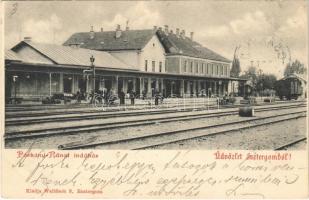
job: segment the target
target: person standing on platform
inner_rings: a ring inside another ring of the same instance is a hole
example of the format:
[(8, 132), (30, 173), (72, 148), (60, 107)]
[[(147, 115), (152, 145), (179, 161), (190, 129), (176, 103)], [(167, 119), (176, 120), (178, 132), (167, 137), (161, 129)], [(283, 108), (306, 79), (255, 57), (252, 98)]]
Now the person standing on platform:
[(143, 90), (142, 93), (142, 99), (145, 100), (146, 96), (146, 90)]
[(104, 104), (107, 104), (108, 100), (108, 96), (107, 89), (105, 88), (103, 88), (103, 94)]
[(160, 96), (158, 92), (155, 92), (155, 105), (158, 105), (159, 103), (159, 98)]
[(122, 89), (119, 95), (120, 101), (120, 105), (124, 105), (125, 103), (125, 94), (123, 90)]
[(131, 91), (130, 94), (131, 105), (134, 105), (135, 103), (135, 92), (133, 91)]

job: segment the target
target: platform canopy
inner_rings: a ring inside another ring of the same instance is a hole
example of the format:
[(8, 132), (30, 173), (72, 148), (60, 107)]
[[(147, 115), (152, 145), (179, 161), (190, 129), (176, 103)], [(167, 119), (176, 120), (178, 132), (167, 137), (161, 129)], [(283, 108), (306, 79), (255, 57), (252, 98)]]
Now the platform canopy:
[(23, 59), (19, 57), (18, 54), (11, 50), (6, 50), (5, 53), (5, 60), (10, 61), (17, 61), (21, 62), (22, 60)]

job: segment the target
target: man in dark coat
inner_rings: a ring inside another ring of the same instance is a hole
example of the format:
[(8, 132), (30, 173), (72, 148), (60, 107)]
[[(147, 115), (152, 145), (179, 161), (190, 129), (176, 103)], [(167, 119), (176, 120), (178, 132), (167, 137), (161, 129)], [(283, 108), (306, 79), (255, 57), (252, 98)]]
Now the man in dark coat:
[(123, 90), (122, 89), (119, 95), (120, 101), (120, 105), (124, 105), (125, 103), (125, 94)]
[(155, 95), (155, 105), (158, 105), (159, 104), (159, 100), (160, 96), (158, 92), (156, 90)]
[(130, 92), (131, 105), (134, 105), (135, 103), (135, 92), (133, 91)]

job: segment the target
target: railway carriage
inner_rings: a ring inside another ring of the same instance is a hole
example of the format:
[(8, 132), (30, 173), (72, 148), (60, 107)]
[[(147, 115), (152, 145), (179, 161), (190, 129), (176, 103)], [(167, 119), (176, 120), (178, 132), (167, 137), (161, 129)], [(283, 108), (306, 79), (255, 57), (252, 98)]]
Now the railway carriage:
[(281, 100), (285, 98), (288, 100), (294, 99), (297, 100), (300, 95), (301, 97), (303, 89), (301, 82), (298, 78), (294, 77), (288, 77), (277, 81), (275, 85), (275, 89), (277, 94)]

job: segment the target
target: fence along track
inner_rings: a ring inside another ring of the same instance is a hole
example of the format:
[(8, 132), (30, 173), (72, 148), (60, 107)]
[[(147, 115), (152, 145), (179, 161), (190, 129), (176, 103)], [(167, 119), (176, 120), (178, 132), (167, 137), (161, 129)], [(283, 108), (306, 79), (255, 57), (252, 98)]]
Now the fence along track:
[[(39, 123), (53, 122), (62, 121), (68, 121), (88, 119), (102, 119), (114, 117), (121, 117), (139, 115), (161, 114), (163, 114), (181, 112), (189, 112), (194, 110), (197, 111), (203, 110), (207, 110), (204, 106), (203, 107), (197, 108), (188, 108), (184, 109), (182, 108), (166, 110), (162, 110), (140, 111), (124, 113), (106, 113), (98, 111), (93, 114), (86, 115), (68, 116), (57, 116), (49, 118), (45, 118), (29, 119), (6, 120), (6, 126), (26, 125), (30, 124)], [(209, 108), (215, 109), (218, 106), (210, 106)], [(232, 107), (226, 107), (229, 108), (234, 108)]]
[[(142, 107), (138, 106), (137, 105), (138, 109), (132, 109), (133, 107), (129, 106), (121, 107), (110, 107), (109, 106), (110, 110), (106, 109), (108, 107), (84, 107), (80, 109), (76, 108), (66, 108), (68, 109), (63, 108), (57, 109), (58, 108), (53, 109), (39, 110), (36, 112), (30, 112), (26, 111), (14, 112), (6, 111), (5, 116), (6, 114), (6, 119), (26, 117), (32, 118), (31, 117), (53, 116), (57, 115), (74, 114), (90, 114), (111, 112), (118, 111), (118, 112), (132, 110), (138, 110), (136, 111), (142, 110), (145, 108), (155, 109), (160, 108), (168, 108), (183, 109), (184, 107), (188, 108), (192, 107), (193, 108), (208, 107), (206, 106), (218, 108), (216, 107), (218, 107), (217, 103), (205, 104), (205, 102), (201, 103), (199, 103), (194, 106), (193, 106), (189, 104), (169, 104), (159, 105), (159, 107), (155, 106)], [(307, 103), (304, 101), (298, 101), (296, 102), (278, 102), (257, 104), (256, 106), (271, 105), (277, 105), (294, 104)], [(236, 107), (240, 105), (221, 105), (220, 107), (222, 108), (229, 107)], [(198, 105), (203, 105), (201, 106), (196, 106)], [(137, 107), (135, 105), (134, 108), (135, 108)]]
[[(212, 136), (217, 134), (221, 134), (233, 131), (237, 131), (250, 128), (271, 124), (289, 120), (296, 119), (301, 117), (305, 117), (307, 115), (299, 115), (307, 112), (305, 111), (299, 111), (297, 112), (289, 113), (258, 118), (252, 119), (242, 120), (225, 123), (207, 126), (204, 126), (186, 129), (182, 129), (180, 130), (163, 132), (152, 134), (128, 138), (124, 138), (119, 140), (114, 140), (96, 143), (91, 141), (90, 143), (86, 144), (82, 142), (79, 143), (77, 142), (68, 143), (68, 144), (59, 145), (58, 148), (63, 150), (78, 149), (88, 148), (92, 147), (101, 146), (109, 146), (109, 149), (113, 145), (118, 145), (122, 143), (127, 145), (131, 142), (141, 141), (146, 139), (151, 140), (160, 138), (161, 140), (163, 136), (173, 137), (169, 139), (164, 139), (164, 141), (156, 142), (151, 143), (153, 144), (148, 144), (144, 145), (145, 141), (141, 142), (144, 144), (130, 149), (136, 150), (145, 149), (153, 147), (177, 142), (197, 138), (207, 136)], [(227, 126), (240, 125), (247, 122), (255, 122), (268, 119), (279, 117), (289, 116), (290, 115), (296, 115), (296, 116), (275, 120), (258, 124), (253, 124), (245, 125), (241, 127), (234, 127), (230, 128)], [(211, 133), (205, 133), (204, 131), (213, 128), (220, 127), (224, 126), (228, 127), (224, 130), (218, 131)], [(185, 134), (185, 136), (181, 138), (176, 138), (175, 135), (177, 134), (186, 133), (188, 132), (191, 134)], [(192, 132), (202, 130), (203, 129), (203, 133), (197, 134), (194, 135)]]
[[(67, 116), (57, 116), (44, 118), (30, 119), (7, 119), (5, 123), (6, 126), (12, 126), (25, 125), (41, 123), (54, 122), (78, 121), (81, 120), (102, 119), (117, 117), (122, 117), (138, 115), (163, 114), (173, 113), (180, 112), (184, 112), (197, 111), (208, 110), (208, 108), (217, 108), (217, 106), (213, 106), (207, 107), (203, 106), (205, 107), (198, 107), (200, 108), (193, 107), (184, 109), (178, 108), (180, 109), (159, 110), (144, 111), (140, 111), (121, 113), (108, 113), (100, 112), (92, 114), (85, 115)], [(240, 107), (238, 106), (229, 106), (227, 107), (221, 107), (224, 108), (222, 109)], [(302, 103), (301, 104), (291, 105), (286, 105), (289, 106), (298, 106), (307, 105)], [(272, 106), (276, 106), (276, 104), (272, 104)], [(259, 105), (262, 106), (266, 106), (264, 105)]]
[[(224, 112), (210, 113), (196, 113), (189, 115), (163, 117), (159, 118), (135, 120), (119, 122), (113, 122), (102, 124), (103, 123), (98, 124), (80, 125), (82, 126), (66, 127), (45, 129), (31, 130), (14, 132), (6, 133), (4, 137), (6, 141), (7, 140), (22, 139), (26, 138), (41, 137), (47, 136), (68, 134), (75, 133), (79, 133), (93, 131), (115, 129), (120, 128), (141, 126), (152, 125), (158, 123), (166, 123), (175, 121), (186, 120), (191, 120), (205, 118), (217, 117), (230, 115), (234, 115), (238, 113), (238, 111), (222, 111)], [(292, 105), (294, 106), (288, 106), (265, 108), (259, 108), (255, 109), (255, 112), (260, 112), (274, 110), (278, 110), (295, 108), (299, 108), (300, 106)]]
[[(154, 107), (153, 103), (151, 106), (150, 106), (146, 104), (140, 104), (142, 105), (135, 104), (133, 108), (130, 104), (126, 104), (126, 106), (94, 106), (91, 104), (89, 104), (88, 107), (81, 107), (83, 106), (75, 107), (71, 107), (65, 108), (67, 107), (57, 108), (56, 106), (48, 108), (44, 108), (31, 110), (23, 110), (25, 109), (18, 110), (14, 110), (6, 109), (6, 117), (9, 118), (20, 117), (43, 116), (47, 114), (50, 115), (59, 115), (69, 113), (73, 114), (82, 113), (92, 113), (101, 112), (105, 109), (117, 110), (119, 111), (124, 110), (128, 110), (132, 108), (143, 109), (143, 108)], [(200, 102), (186, 101), (185, 103), (181, 102), (171, 103), (163, 103), (158, 106), (164, 108), (168, 108), (175, 107), (173, 108), (182, 107), (185, 105), (189, 105), (194, 103), (197, 107), (201, 105), (205, 106), (205, 104), (209, 103), (209, 106), (217, 106), (217, 102), (213, 100), (211, 101), (198, 101)], [(297, 102), (301, 103), (301, 100)], [(272, 103), (274, 104), (278, 104), (279, 103)], [(282, 101), (280, 104), (283, 104)]]

